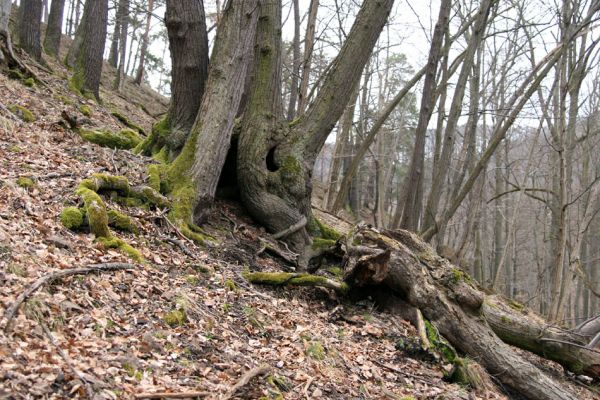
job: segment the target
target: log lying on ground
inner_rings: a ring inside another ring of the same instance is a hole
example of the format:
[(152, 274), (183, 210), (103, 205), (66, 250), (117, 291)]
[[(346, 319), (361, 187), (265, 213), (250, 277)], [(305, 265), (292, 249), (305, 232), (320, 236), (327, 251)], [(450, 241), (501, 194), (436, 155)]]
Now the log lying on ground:
[(415, 235), (406, 231), (395, 231), (385, 235), (366, 227), (359, 227), (346, 241), (345, 281), (353, 287), (368, 285), (384, 285), (404, 298), (412, 305), (420, 309), (425, 317), (433, 323), (444, 337), (459, 350), (477, 361), (505, 385), (529, 399), (544, 400), (575, 400), (577, 396), (551, 379), (533, 365), (520, 356), (497, 336), (481, 313), (486, 295), (476, 288), (467, 275), (439, 256)]
[(531, 312), (512, 306), (498, 296), (488, 296), (485, 300), (482, 310), (486, 320), (495, 333), (505, 342), (520, 348), (530, 351), (543, 357), (557, 362), (570, 371), (577, 374), (584, 374), (600, 380), (600, 351), (585, 347), (589, 341), (588, 336), (566, 330), (550, 325), (543, 319)]

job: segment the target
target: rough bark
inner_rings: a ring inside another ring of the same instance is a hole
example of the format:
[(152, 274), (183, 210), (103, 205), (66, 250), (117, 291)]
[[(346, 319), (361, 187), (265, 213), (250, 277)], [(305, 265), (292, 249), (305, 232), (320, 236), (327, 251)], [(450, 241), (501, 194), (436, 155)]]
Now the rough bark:
[(87, 0), (84, 7), (82, 21), (77, 30), (76, 37), (68, 55), (67, 59), (73, 63), (72, 66), (74, 73), (71, 79), (71, 87), (79, 91), (85, 95), (92, 95), (99, 101), (99, 90), (107, 28), (108, 10), (108, 0)]
[(373, 285), (384, 285), (422, 311), (424, 315), (455, 348), (475, 359), (503, 383), (527, 398), (538, 400), (573, 400), (577, 397), (567, 389), (562, 387), (520, 356), (497, 336), (480, 313), (485, 302), (485, 294), (474, 287), (461, 270), (454, 267), (446, 260), (436, 255), (432, 249), (415, 235), (407, 231), (396, 231), (385, 236), (364, 226), (358, 229), (346, 242), (345, 281), (352, 286)]
[[(113, 87), (118, 91), (121, 91), (125, 82), (125, 60), (127, 45), (127, 36), (129, 25), (129, 0), (119, 0), (115, 24), (118, 28), (114, 28), (118, 35), (118, 56), (115, 62), (115, 67), (117, 67), (117, 73)], [(114, 38), (111, 47), (111, 56), (112, 54), (112, 46), (114, 42)]]
[(141, 85), (144, 77), (145, 71), (145, 63), (146, 55), (148, 50), (150, 30), (151, 26), (152, 14), (154, 10), (154, 0), (148, 0), (148, 5), (147, 16), (144, 33), (141, 40), (140, 57), (137, 72), (134, 81), (137, 85)]
[(44, 42), (44, 49), (48, 55), (57, 58), (59, 54), (62, 35), (62, 28), (65, 0), (52, 0), (47, 26)]
[(165, 18), (168, 32), (172, 64), (171, 101), (167, 119), (171, 132), (166, 143), (171, 158), (175, 158), (183, 146), (193, 125), (201, 103), (208, 72), (208, 41), (203, 0), (182, 1), (168, 0)]
[(43, 7), (42, 0), (22, 0), (19, 10), (18, 19), (18, 25), (17, 34), (19, 47), (20, 47), (37, 60), (41, 60), (42, 51), (41, 46), (41, 20)]
[(311, 0), (309, 9), (309, 13), (306, 32), (304, 40), (304, 52), (302, 66), (302, 75), (299, 92), (299, 97), (298, 114), (304, 113), (308, 102), (308, 89), (310, 76), (312, 55), (315, 39), (316, 20), (319, 6), (319, 0)]
[(11, 12), (12, 4), (11, 0), (0, 0), (0, 65), (5, 64), (10, 67), (14, 66), (16, 59), (12, 47), (11, 37), (9, 29), (9, 21)]
[(293, 0), (294, 14), (294, 28), (293, 51), (292, 69), (290, 97), (287, 114), (287, 117), (289, 121), (293, 120), (296, 114), (296, 107), (299, 93), (299, 89), (298, 87), (301, 62), (300, 57), (300, 19), (299, 0)]
[[(374, 2), (364, 2), (346, 42), (337, 56), (323, 82), (320, 92), (305, 114), (299, 117), (290, 129), (281, 126), (278, 85), (275, 81), (280, 75), (279, 50), (280, 37), (279, 2), (263, 4), (263, 12), (278, 13), (266, 15), (263, 22), (274, 26), (262, 26), (272, 34), (259, 36), (258, 48), (262, 50), (257, 55), (255, 76), (247, 111), (244, 116), (239, 146), (245, 150), (238, 153), (238, 177), (243, 203), (253, 217), (271, 232), (280, 232), (304, 218), (312, 222), (310, 202), (311, 192), (311, 176), (315, 160), (327, 137), (343, 112), (347, 103), (341, 100), (350, 98), (353, 89), (360, 76), (392, 6), (393, 0)], [(310, 242), (306, 227), (289, 236), (285, 239), (295, 251), (302, 252)]]

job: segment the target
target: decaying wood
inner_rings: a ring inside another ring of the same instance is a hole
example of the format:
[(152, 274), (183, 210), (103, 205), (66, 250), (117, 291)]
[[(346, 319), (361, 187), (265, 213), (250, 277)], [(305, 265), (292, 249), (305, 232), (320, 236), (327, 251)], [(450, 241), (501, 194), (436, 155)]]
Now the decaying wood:
[(88, 274), (94, 272), (102, 272), (124, 270), (131, 270), (135, 267), (133, 264), (119, 263), (107, 263), (103, 264), (94, 264), (86, 267), (69, 269), (63, 270), (42, 276), (33, 283), (23, 292), (16, 299), (6, 310), (3, 316), (4, 321), (4, 331), (9, 333), (12, 320), (23, 302), (43, 286), (56, 280), (70, 276)]
[(247, 385), (250, 381), (256, 377), (263, 375), (269, 372), (271, 368), (269, 365), (264, 364), (252, 369), (247, 372), (238, 380), (236, 384), (231, 387), (226, 394), (221, 397), (220, 400), (228, 400), (232, 398), (236, 394), (238, 390)]
[[(578, 398), (566, 388), (556, 383), (540, 370), (519, 355), (497, 335), (481, 313), (486, 297), (470, 280), (467, 275), (444, 259), (436, 255), (432, 248), (415, 235), (407, 231), (389, 232), (385, 235), (367, 227), (358, 227), (350, 242), (372, 249), (365, 256), (358, 253), (346, 255), (346, 282), (355, 287), (366, 285), (382, 285), (406, 299), (408, 303), (421, 310), (423, 314), (456, 349), (479, 362), (491, 374), (504, 384), (529, 399), (544, 400), (573, 400)], [(383, 251), (376, 255), (376, 250)]]

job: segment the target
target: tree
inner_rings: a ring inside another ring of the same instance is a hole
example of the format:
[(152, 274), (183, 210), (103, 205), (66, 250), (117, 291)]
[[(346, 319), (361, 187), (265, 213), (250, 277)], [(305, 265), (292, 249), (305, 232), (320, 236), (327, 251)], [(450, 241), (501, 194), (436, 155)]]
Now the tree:
[(44, 42), (44, 49), (48, 55), (55, 57), (59, 57), (59, 53), (62, 35), (62, 29), (65, 0), (53, 0), (51, 5)]
[(145, 61), (148, 49), (150, 32), (151, 26), (152, 15), (154, 8), (154, 0), (148, 0), (148, 6), (146, 17), (146, 21), (144, 33), (142, 37), (141, 43), (140, 54), (140, 58), (136, 75), (134, 81), (137, 85), (141, 85), (144, 77), (145, 69)]
[(66, 62), (69, 67), (73, 68), (74, 72), (70, 83), (72, 87), (85, 95), (91, 95), (99, 100), (99, 91), (105, 42), (107, 31), (108, 9), (108, 0), (86, 0), (84, 7), (82, 20), (77, 30), (74, 41), (68, 53)]
[(43, 7), (42, 0), (23, 0), (19, 9), (18, 20), (18, 43), (20, 47), (37, 60), (41, 60), (42, 55), (41, 42), (41, 20)]
[(6, 64), (10, 67), (15, 64), (16, 58), (13, 51), (11, 37), (9, 29), (9, 21), (11, 12), (12, 4), (11, 0), (0, 0), (0, 65)]
[[(118, 47), (119, 51), (118, 58), (118, 69), (114, 84), (114, 88), (119, 91), (122, 90), (125, 80), (125, 58), (127, 46), (127, 36), (129, 24), (129, 0), (119, 0), (115, 25), (119, 26), (118, 35), (119, 35), (118, 42)], [(111, 45), (111, 51), (112, 49), (112, 43)]]
[(203, 95), (208, 72), (208, 39), (205, 18), (204, 5), (202, 0), (189, 0), (183, 1), (167, 0), (165, 20), (167, 28), (172, 64), (171, 100), (169, 111), (165, 119), (156, 126), (150, 139), (144, 143), (142, 151), (149, 155), (156, 153), (164, 148), (170, 160), (174, 159), (179, 153), (187, 139), (196, 119)]

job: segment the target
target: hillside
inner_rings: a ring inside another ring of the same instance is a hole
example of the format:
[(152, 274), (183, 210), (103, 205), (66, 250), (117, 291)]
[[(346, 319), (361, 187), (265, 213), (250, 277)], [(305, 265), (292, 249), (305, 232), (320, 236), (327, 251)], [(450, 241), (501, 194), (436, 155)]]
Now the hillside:
[[(216, 240), (201, 248), (183, 238), (166, 220), (164, 210), (125, 207), (107, 199), (109, 206), (133, 217), (140, 233), (118, 234), (142, 254), (145, 262), (137, 264), (120, 252), (101, 247), (90, 234), (69, 232), (59, 221), (60, 210), (77, 202), (74, 191), (80, 181), (94, 173), (124, 175), (134, 184), (146, 183), (146, 167), (155, 161), (126, 151), (116, 151), (88, 143), (62, 123), (61, 112), (79, 116), (89, 127), (116, 130), (124, 127), (110, 112), (117, 111), (148, 131), (158, 115), (165, 111), (166, 101), (147, 89), (130, 88), (120, 97), (104, 86), (102, 106), (69, 92), (66, 69), (52, 62), (52, 72), (34, 68), (46, 85), (27, 86), (0, 73), (0, 300), (3, 314), (32, 283), (48, 274), (97, 264), (132, 263), (133, 269), (73, 276), (50, 283), (28, 297), (6, 331), (7, 318), (1, 320), (0, 347), (0, 398), (86, 398), (92, 390), (96, 399), (128, 399), (154, 392), (197, 393), (198, 397), (225, 398), (237, 382), (241, 387), (231, 396), (247, 399), (423, 399), (505, 399), (500, 387), (476, 392), (443, 379), (451, 367), (432, 354), (420, 350), (416, 330), (400, 317), (380, 311), (369, 298), (355, 302), (340, 298), (326, 289), (304, 288), (273, 289), (249, 284), (242, 275), (246, 271), (277, 271), (285, 268), (276, 258), (260, 253), (264, 229), (254, 225), (237, 203), (220, 202), (205, 230)], [(270, 366), (267, 373), (245, 382), (239, 380), (248, 371), (263, 364)], [(565, 379), (560, 368), (550, 362), (535, 360), (558, 380)], [(585, 399), (594, 396), (574, 381), (566, 382)], [(342, 224), (333, 217), (317, 213), (326, 224)], [(9, 111), (15, 104), (33, 113), (30, 119), (24, 110)], [(110, 71), (103, 82), (111, 82)]]

